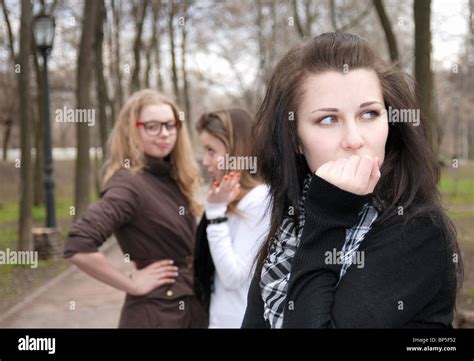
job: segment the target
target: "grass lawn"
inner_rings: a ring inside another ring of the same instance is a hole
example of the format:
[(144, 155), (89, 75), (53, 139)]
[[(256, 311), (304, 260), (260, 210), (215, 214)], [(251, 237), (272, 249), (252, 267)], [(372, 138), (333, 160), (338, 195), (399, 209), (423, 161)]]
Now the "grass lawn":
[(469, 205), (474, 207), (474, 178), (465, 178), (457, 179), (452, 176), (447, 174), (443, 174), (439, 183), (439, 188), (443, 195), (443, 200), (446, 205)]

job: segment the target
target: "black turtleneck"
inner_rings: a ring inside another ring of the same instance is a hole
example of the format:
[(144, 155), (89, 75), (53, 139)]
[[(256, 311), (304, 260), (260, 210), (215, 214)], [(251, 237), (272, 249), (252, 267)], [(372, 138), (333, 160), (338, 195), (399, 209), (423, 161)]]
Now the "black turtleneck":
[[(283, 328), (392, 328), (411, 327), (450, 328), (452, 323), (456, 289), (452, 248), (446, 237), (442, 222), (437, 215), (414, 218), (405, 223), (404, 215), (386, 222), (376, 223), (366, 235), (358, 250), (365, 253), (365, 265), (361, 268), (350, 266), (338, 285), (341, 264), (326, 264), (325, 253), (334, 249), (340, 251), (344, 242), (346, 229), (355, 223), (358, 208), (366, 201), (366, 196), (358, 196), (335, 187), (318, 176), (314, 176), (307, 194), (305, 206), (305, 222), (302, 237), (294, 258), (285, 306)], [(242, 327), (247, 328), (270, 327), (263, 317), (264, 309), (260, 285), (260, 276), (257, 272), (253, 279), (248, 296), (247, 308)]]
[(145, 155), (145, 159), (146, 163), (145, 170), (146, 170), (153, 174), (157, 176), (170, 176), (172, 167), (171, 162), (171, 158), (172, 157), (168, 156), (164, 158), (158, 158), (147, 155)]

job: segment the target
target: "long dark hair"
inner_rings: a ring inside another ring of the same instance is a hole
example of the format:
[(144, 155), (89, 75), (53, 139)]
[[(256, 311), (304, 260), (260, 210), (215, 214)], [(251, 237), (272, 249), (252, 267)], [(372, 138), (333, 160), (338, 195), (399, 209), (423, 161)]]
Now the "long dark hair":
[[(386, 109), (418, 109), (413, 79), (395, 64), (385, 64), (364, 40), (355, 35), (346, 33), (324, 33), (290, 50), (277, 65), (273, 73), (264, 99), (256, 115), (256, 122), (253, 128), (255, 152), (258, 158), (260, 176), (269, 185), (272, 198), (270, 232), (257, 257), (256, 272), (260, 272), (275, 235), (290, 206), (293, 210), (292, 217), (297, 225), (299, 200), (301, 196), (303, 179), (309, 170), (304, 156), (300, 155), (298, 151), (300, 144), (297, 134), (297, 107), (302, 95), (302, 84), (308, 75), (329, 71), (343, 71), (347, 69), (369, 69), (375, 71), (380, 81)], [(377, 222), (383, 222), (396, 215), (399, 207), (403, 207), (405, 221), (425, 213), (431, 216), (435, 213), (440, 215), (445, 228), (446, 237), (451, 241), (452, 251), (458, 253), (458, 286), (462, 279), (462, 265), (454, 225), (444, 212), (441, 205), (441, 197), (436, 185), (439, 179), (439, 170), (435, 157), (427, 140), (423, 116), (418, 127), (408, 123), (390, 123), (388, 137), (385, 149), (385, 159), (381, 170), (382, 176), (374, 191), (374, 197), (380, 207), (381, 212)]]

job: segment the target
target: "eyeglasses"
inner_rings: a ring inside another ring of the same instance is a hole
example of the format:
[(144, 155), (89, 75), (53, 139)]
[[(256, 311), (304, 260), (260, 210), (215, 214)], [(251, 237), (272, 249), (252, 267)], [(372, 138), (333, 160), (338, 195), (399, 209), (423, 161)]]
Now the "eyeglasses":
[(163, 122), (155, 121), (150, 121), (144, 122), (140, 121), (136, 121), (136, 125), (137, 127), (142, 126), (144, 127), (146, 133), (151, 136), (157, 136), (161, 134), (163, 126), (165, 126), (167, 130), (170, 135), (175, 135), (177, 132), (179, 128), (179, 122)]

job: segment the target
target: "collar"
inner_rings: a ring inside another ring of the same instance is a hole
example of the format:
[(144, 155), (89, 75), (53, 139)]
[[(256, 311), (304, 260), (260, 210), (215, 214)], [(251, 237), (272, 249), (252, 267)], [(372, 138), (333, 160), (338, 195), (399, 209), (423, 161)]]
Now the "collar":
[(172, 157), (168, 156), (163, 159), (161, 159), (145, 155), (146, 161), (145, 169), (149, 172), (157, 176), (170, 176), (171, 172), (171, 158)]

